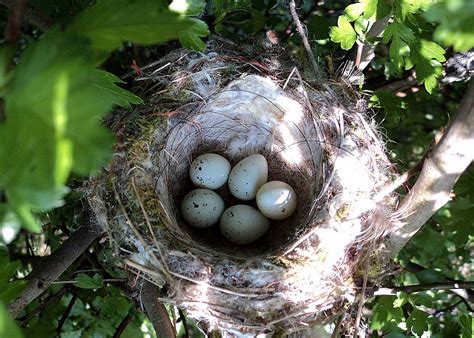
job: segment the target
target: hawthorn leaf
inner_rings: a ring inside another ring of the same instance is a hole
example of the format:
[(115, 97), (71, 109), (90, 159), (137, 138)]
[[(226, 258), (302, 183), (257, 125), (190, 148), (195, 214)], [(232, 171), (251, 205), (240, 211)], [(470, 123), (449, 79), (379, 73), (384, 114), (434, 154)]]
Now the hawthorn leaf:
[[(150, 45), (173, 39), (183, 38), (189, 46), (203, 48), (203, 44), (196, 41), (200, 37), (208, 35), (207, 25), (201, 20), (187, 18), (166, 8), (152, 0), (133, 1), (125, 0), (101, 0), (87, 8), (77, 16), (68, 29), (90, 38), (93, 48), (105, 51), (112, 50), (120, 47), (124, 42), (128, 41), (139, 44)], [(206, 30), (202, 29), (205, 25)]]
[(354, 21), (360, 17), (364, 11), (364, 4), (362, 3), (356, 3), (350, 5), (345, 8), (344, 13), (345, 16), (348, 20), (350, 22)]
[(332, 41), (336, 42), (341, 44), (341, 48), (345, 50), (349, 50), (354, 44), (356, 40), (356, 33), (352, 26), (349, 22), (345, 16), (339, 16), (338, 21), (338, 26), (332, 26), (329, 35)]
[(77, 276), (74, 280), (74, 285), (79, 288), (88, 289), (97, 289), (103, 287), (103, 280), (101, 276), (97, 273), (92, 277), (90, 277), (86, 274), (85, 273), (81, 273), (77, 275)]
[(467, 51), (474, 47), (474, 31), (473, 27), (474, 9), (474, 1), (447, 0), (433, 4), (424, 15), (430, 21), (438, 22), (439, 24), (434, 33), (434, 38), (447, 46), (453, 46), (455, 51)]
[(407, 327), (407, 329), (418, 336), (422, 336), (424, 332), (428, 331), (428, 315), (427, 313), (415, 308), (410, 314), (406, 321)]

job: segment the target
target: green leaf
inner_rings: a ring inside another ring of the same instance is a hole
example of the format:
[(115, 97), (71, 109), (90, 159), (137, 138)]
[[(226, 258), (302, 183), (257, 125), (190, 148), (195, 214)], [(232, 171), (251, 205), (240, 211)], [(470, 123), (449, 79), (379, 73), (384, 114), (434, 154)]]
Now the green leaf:
[(10, 281), (14, 276), (17, 270), (20, 268), (21, 264), (19, 261), (10, 262), (6, 256), (0, 256), (0, 302), (7, 304), (12, 300), (17, 297), (26, 286), (27, 282), (23, 280)]
[[(154, 44), (172, 39), (183, 38), (187, 44), (191, 38), (190, 45), (194, 47), (203, 45), (195, 41), (200, 36), (206, 36), (208, 32), (206, 24), (199, 20), (187, 18), (162, 7), (153, 0), (132, 1), (128, 0), (100, 0), (94, 5), (86, 9), (76, 17), (69, 29), (84, 35), (90, 39), (93, 47), (99, 50), (110, 50), (118, 48), (126, 41), (145, 45)], [(205, 25), (206, 30), (202, 29)]]
[(92, 277), (90, 277), (83, 273), (79, 273), (81, 274), (78, 274), (74, 281), (74, 285), (77, 287), (87, 289), (96, 289), (100, 288), (104, 286), (103, 283), (102, 277), (97, 273)]
[(195, 25), (194, 29), (183, 33), (178, 37), (182, 46), (188, 49), (198, 51), (203, 51), (205, 48), (205, 44), (200, 37), (204, 37), (208, 35), (209, 31), (207, 25), (203, 21), (195, 19), (187, 19), (194, 21)]
[(399, 72), (406, 63), (406, 58), (408, 58), (410, 54), (410, 48), (408, 44), (397, 36), (393, 38), (393, 39), (389, 49), (389, 56), (390, 60), (394, 65), (397, 72)]
[(467, 51), (474, 47), (474, 30), (473, 26), (474, 10), (474, 1), (450, 0), (443, 1), (438, 2), (431, 6), (425, 14), (426, 18), (431, 21), (438, 22), (439, 24), (434, 33), (434, 38), (447, 46), (453, 46), (455, 51)]
[(387, 43), (395, 37), (398, 37), (404, 41), (408, 43), (414, 42), (415, 38), (413, 31), (410, 28), (403, 24), (398, 22), (394, 22), (390, 24), (389, 24), (385, 30), (383, 34), (383, 43)]
[(464, 315), (460, 317), (461, 331), (461, 338), (472, 338), (474, 333), (474, 318), (468, 315)]
[(410, 45), (411, 50), (410, 57), (410, 63), (407, 61), (407, 70), (414, 64), (416, 71), (417, 79), (418, 83), (424, 83), (426, 89), (430, 94), (437, 85), (438, 79), (442, 73), (442, 67), (441, 62), (446, 61), (444, 54), (444, 49), (432, 41), (422, 39), (411, 44)]
[(350, 5), (345, 8), (344, 13), (345, 17), (351, 22), (354, 21), (360, 17), (364, 11), (364, 4), (360, 3), (356, 3)]
[(10, 77), (11, 73), (9, 73), (8, 69), (11, 64), (13, 60), (13, 57), (17, 49), (10, 45), (1, 45), (0, 48), (0, 95), (3, 95)]
[(409, 296), (407, 293), (403, 292), (398, 292), (397, 295), (397, 300), (396, 298), (393, 302), (393, 307), (395, 308), (399, 308), (401, 307), (408, 302), (409, 298)]
[(348, 50), (352, 47), (356, 40), (356, 33), (351, 25), (347, 19), (343, 16), (339, 16), (338, 21), (338, 26), (331, 27), (329, 34), (332, 41), (336, 42), (341, 44), (341, 49)]
[(23, 334), (14, 321), (11, 317), (3, 303), (4, 302), (0, 302), (0, 337), (17, 338), (22, 338)]
[(402, 322), (404, 318), (402, 308), (394, 308), (393, 304), (397, 297), (393, 296), (381, 296), (376, 299), (375, 307), (372, 310), (372, 315), (370, 319), (370, 326), (372, 330), (378, 330), (383, 328), (390, 324), (393, 320), (396, 323)]
[(418, 8), (414, 6), (414, 1), (412, 0), (394, 0), (392, 4), (393, 10), (395, 17), (402, 21), (405, 21), (410, 14), (413, 14), (417, 12)]
[(401, 120), (405, 113), (407, 106), (406, 102), (402, 98), (398, 97), (393, 94), (389, 92), (381, 91), (376, 91), (369, 101), (370, 107), (383, 108), (387, 114), (389, 118), (397, 122)]
[(416, 309), (414, 309), (410, 314), (406, 321), (407, 325), (407, 329), (418, 336), (421, 336), (423, 333), (428, 331), (428, 314), (420, 310)]
[(28, 47), (22, 56), (14, 72), (5, 96), (6, 121), (0, 127), (0, 186), (5, 192), (9, 206), (16, 214), (25, 227), (32, 232), (39, 232), (41, 228), (33, 213), (45, 211), (60, 206), (63, 198), (68, 191), (64, 185), (72, 171), (82, 175), (86, 175), (110, 158), (113, 138), (110, 132), (100, 126), (99, 119), (116, 104), (128, 107), (130, 103), (141, 103), (140, 99), (117, 86), (118, 79), (111, 74), (96, 69), (100, 56), (88, 48), (88, 42), (75, 34), (65, 32), (55, 29), (45, 34), (38, 42)]

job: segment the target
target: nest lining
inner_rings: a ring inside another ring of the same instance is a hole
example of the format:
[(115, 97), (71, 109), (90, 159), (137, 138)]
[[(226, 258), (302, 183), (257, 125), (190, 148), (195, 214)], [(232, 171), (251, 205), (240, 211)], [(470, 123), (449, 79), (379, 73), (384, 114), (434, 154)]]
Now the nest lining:
[[(247, 56), (238, 55), (235, 46), (211, 45), (205, 55), (176, 51), (150, 69), (140, 89), (147, 88), (147, 107), (139, 107), (129, 119), (133, 126), (141, 126), (141, 133), (129, 133), (117, 146), (117, 155), (107, 170), (95, 180), (91, 194), (91, 204), (119, 251), (129, 269), (164, 288), (162, 300), (186, 309), (189, 316), (201, 321), (210, 329), (216, 328), (230, 335), (290, 331), (331, 320), (358, 292), (353, 277), (361, 275), (357, 268), (372, 253), (383, 230), (376, 228), (370, 217), (379, 212), (388, 218), (395, 202), (394, 196), (384, 196), (384, 207), (373, 197), (390, 175), (390, 166), (375, 130), (358, 107), (357, 95), (337, 83), (322, 82), (317, 90), (301, 80), (274, 55), (262, 54), (250, 63)], [(269, 161), (269, 178), (288, 182), (298, 194), (298, 209), (290, 219), (273, 223), (269, 232), (253, 245), (237, 246), (225, 241), (217, 229), (194, 229), (185, 223), (179, 213), (180, 200), (192, 187), (187, 173), (192, 159), (203, 152), (214, 152), (225, 155), (233, 164), (249, 154), (262, 153)]]

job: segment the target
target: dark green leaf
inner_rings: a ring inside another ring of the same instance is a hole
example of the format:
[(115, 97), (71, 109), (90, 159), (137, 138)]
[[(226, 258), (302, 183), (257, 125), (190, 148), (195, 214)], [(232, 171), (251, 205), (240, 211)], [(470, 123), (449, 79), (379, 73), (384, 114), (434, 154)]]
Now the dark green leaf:
[(81, 274), (78, 274), (74, 281), (76, 282), (73, 284), (77, 287), (87, 289), (95, 289), (103, 287), (103, 281), (101, 276), (100, 275), (96, 273), (93, 277), (89, 277), (89, 276), (83, 273), (79, 273)]
[(474, 47), (474, 30), (473, 26), (474, 10), (474, 1), (447, 0), (445, 1), (437, 2), (429, 8), (425, 15), (428, 20), (434, 21), (440, 23), (436, 29), (434, 35), (435, 39), (441, 42), (447, 46), (453, 46), (454, 50), (459, 51), (467, 51)]
[(428, 315), (427, 313), (417, 309), (414, 309), (410, 314), (406, 321), (407, 325), (407, 329), (409, 330), (418, 336), (421, 336), (424, 332), (428, 331)]
[(187, 18), (163, 8), (153, 0), (134, 1), (124, 0), (101, 0), (78, 15), (71, 25), (70, 30), (77, 32), (86, 36), (90, 39), (94, 48), (101, 50), (112, 50), (120, 47), (124, 41), (128, 41), (139, 44), (153, 44), (183, 37), (186, 42), (193, 41), (189, 45), (203, 47), (194, 40), (201, 36), (208, 35), (207, 26), (200, 20)]
[(3, 302), (0, 302), (0, 337), (11, 338), (22, 338), (23, 336), (22, 332), (21, 331), (17, 326), (13, 319), (11, 317), (4, 305)]
[(193, 29), (182, 33), (179, 35), (179, 39), (183, 47), (188, 49), (197, 51), (201, 51), (205, 49), (205, 44), (200, 37), (204, 37), (208, 35), (209, 31), (206, 24), (203, 21), (195, 19), (187, 19), (195, 23)]
[[(444, 52), (443, 48), (431, 41), (423, 39), (410, 44), (411, 53), (410, 54), (410, 62), (415, 65), (417, 80), (420, 83), (424, 83), (426, 90), (431, 94), (433, 90), (437, 86), (438, 80), (442, 73), (442, 69), (441, 62), (445, 61)], [(407, 68), (412, 67), (407, 61)]]
[(472, 338), (472, 337), (474, 333), (474, 318), (468, 315), (464, 315), (460, 317), (461, 331), (461, 338)]

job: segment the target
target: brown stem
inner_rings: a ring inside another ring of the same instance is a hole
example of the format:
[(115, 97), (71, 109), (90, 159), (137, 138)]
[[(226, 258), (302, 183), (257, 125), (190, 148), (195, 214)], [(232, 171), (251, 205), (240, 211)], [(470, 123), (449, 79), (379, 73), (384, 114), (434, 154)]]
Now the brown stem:
[(148, 282), (145, 282), (141, 293), (142, 294), (141, 299), (145, 308), (147, 314), (155, 329), (157, 337), (170, 338), (175, 338), (176, 334), (175, 329), (170, 321), (169, 316), (163, 304), (158, 301), (159, 296), (160, 296), (158, 288), (154, 285)]
[(73, 295), (68, 305), (58, 323), (58, 325), (56, 331), (58, 334), (58, 336), (61, 332), (63, 326), (72, 309), (72, 308), (76, 301), (78, 296), (78, 291), (75, 289), (73, 289)]
[(94, 227), (91, 228), (83, 226), (69, 237), (57, 250), (47, 257), (27, 276), (28, 284), (26, 288), (17, 299), (8, 305), (8, 309), (12, 316), (16, 317), (22, 309), (44, 292), (50, 285), (54, 281), (58, 279), (61, 275), (92, 243), (102, 233)]
[(289, 5), (290, 12), (292, 17), (294, 21), (298, 32), (302, 39), (305, 48), (308, 55), (308, 58), (311, 64), (316, 77), (317, 78), (321, 78), (321, 73), (317, 64), (313, 53), (306, 34), (296, 11), (296, 6), (294, 0), (290, 0)]
[(113, 338), (119, 338), (130, 322), (132, 321), (133, 317), (129, 314), (127, 314), (127, 316), (123, 318), (123, 319), (117, 328), (113, 336)]
[(434, 147), (432, 152), (426, 157), (419, 177), (413, 187), (405, 197), (400, 205), (398, 214), (402, 215), (400, 221), (394, 223), (385, 241), (384, 240), (388, 256), (394, 257), (426, 222), (431, 218), (433, 214), (451, 199), (451, 192), (455, 184), (461, 175), (473, 161), (474, 157), (474, 85), (471, 83), (450, 126), (440, 140)]
[[(26, 4), (26, 1), (24, 1), (26, 5), (22, 14), (23, 18), (30, 23), (44, 31), (52, 27), (54, 23), (52, 19), (47, 17), (42, 14), (34, 7), (30, 5)], [(14, 0), (0, 0), (0, 3), (12, 11), (16, 6), (18, 1)]]

